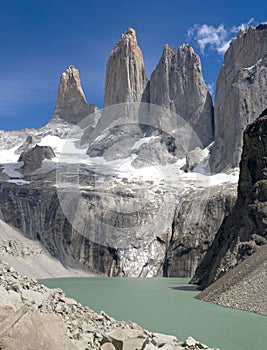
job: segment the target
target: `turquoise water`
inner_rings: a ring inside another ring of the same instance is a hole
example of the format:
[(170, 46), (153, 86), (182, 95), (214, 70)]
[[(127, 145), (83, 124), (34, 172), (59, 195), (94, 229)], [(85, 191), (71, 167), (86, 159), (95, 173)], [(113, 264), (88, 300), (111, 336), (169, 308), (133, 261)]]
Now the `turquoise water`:
[(40, 282), (51, 288), (61, 287), (67, 295), (76, 299), (83, 304), (98, 312), (103, 311), (117, 319), (124, 320), (131, 320), (150, 330), (175, 335), (180, 340), (185, 340), (187, 336), (192, 336), (198, 340), (210, 346), (218, 347), (222, 350), (267, 350), (267, 316), (226, 308), (195, 299), (194, 296), (198, 293), (193, 286), (187, 284), (188, 280), (183, 278), (166, 278), (144, 279), (92, 277), (94, 278), (68, 278), (41, 280)]

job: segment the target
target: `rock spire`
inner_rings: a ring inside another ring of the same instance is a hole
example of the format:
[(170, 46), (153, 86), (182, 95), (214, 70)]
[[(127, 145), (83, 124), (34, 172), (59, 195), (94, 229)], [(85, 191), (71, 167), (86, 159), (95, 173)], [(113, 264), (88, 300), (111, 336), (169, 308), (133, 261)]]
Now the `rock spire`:
[(256, 28), (249, 27), (246, 31), (240, 31), (236, 38), (232, 40), (224, 58), (224, 63), (220, 71), (217, 83), (215, 103), (215, 145), (210, 160), (212, 172), (223, 171), (225, 168), (238, 167), (241, 155), (243, 133), (246, 127), (250, 122), (254, 121), (261, 112), (266, 107), (267, 95), (267, 25), (261, 25)]
[(170, 109), (181, 117), (191, 125), (198, 136), (203, 145), (206, 146), (213, 141), (213, 105), (210, 93), (203, 79), (200, 58), (188, 44), (184, 44), (176, 50), (169, 45), (165, 45), (161, 58), (157, 66), (151, 75), (150, 86), (150, 103), (158, 105)]
[(109, 57), (107, 64), (105, 84), (104, 107), (120, 103), (131, 102), (149, 102), (148, 83), (144, 67), (144, 62), (142, 52), (138, 45), (136, 37), (136, 33), (134, 29), (128, 28), (124, 34), (122, 34), (121, 38), (116, 44)]
[(97, 107), (93, 104), (88, 104), (84, 93), (81, 84), (80, 77), (78, 69), (71, 65), (62, 73), (58, 90), (58, 95), (56, 104), (52, 120), (59, 119), (64, 120), (71, 123), (76, 124), (80, 122), (84, 118), (88, 115), (97, 111)]

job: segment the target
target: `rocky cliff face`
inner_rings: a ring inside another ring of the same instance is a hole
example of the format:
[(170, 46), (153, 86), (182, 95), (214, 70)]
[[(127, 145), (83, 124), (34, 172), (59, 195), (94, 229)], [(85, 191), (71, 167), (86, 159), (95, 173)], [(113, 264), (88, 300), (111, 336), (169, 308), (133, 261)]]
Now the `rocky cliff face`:
[(165, 45), (162, 56), (157, 66), (151, 75), (150, 86), (150, 102), (171, 110), (177, 114), (191, 125), (205, 147), (213, 141), (213, 105), (211, 97), (202, 75), (202, 70), (199, 56), (195, 54), (193, 50), (189, 45), (184, 44), (176, 52), (171, 46)]
[(77, 124), (88, 115), (92, 114), (92, 124), (96, 125), (97, 117), (97, 108), (95, 105), (87, 103), (81, 84), (79, 72), (73, 65), (70, 65), (62, 75), (60, 81), (57, 100), (52, 120), (61, 120), (66, 121), (73, 124)]
[[(7, 222), (20, 229), (31, 238), (40, 240), (50, 253), (68, 266), (75, 267), (81, 266), (94, 272), (101, 273), (111, 276), (149, 277), (158, 276), (192, 276), (201, 259), (212, 242), (215, 234), (224, 217), (231, 209), (235, 200), (235, 186), (230, 184), (213, 187), (209, 190), (181, 191), (172, 187), (165, 193), (165, 186), (160, 189), (155, 187), (149, 182), (142, 183), (127, 182), (127, 189), (124, 182), (111, 176), (97, 175), (99, 179), (95, 187), (90, 188), (96, 179), (96, 174), (87, 175), (81, 174), (83, 193), (78, 205), (75, 200), (75, 196), (67, 198), (73, 208), (79, 205), (78, 214), (87, 225), (88, 232), (79, 233), (76, 226), (71, 226), (63, 211), (58, 198), (68, 193), (67, 189), (62, 191), (59, 197), (56, 190), (53, 186), (53, 175), (49, 174), (32, 176), (32, 182), (27, 185), (18, 185), (10, 183), (4, 181), (0, 183), (0, 206), (2, 218)], [(133, 203), (135, 207), (143, 197), (146, 192), (147, 204), (141, 206), (143, 210), (128, 213), (126, 209)], [(96, 238), (101, 229), (101, 240)], [(117, 211), (122, 206), (126, 211)], [(114, 242), (111, 237), (117, 237)]]
[(266, 38), (267, 30), (267, 25), (260, 25), (255, 29), (250, 27), (245, 31), (240, 31), (237, 37), (231, 42), (230, 46), (225, 55), (224, 62), (219, 75), (217, 83), (215, 103), (215, 146), (211, 156), (211, 170), (215, 172), (220, 171), (228, 167), (238, 167), (242, 150), (242, 141), (243, 133), (246, 127), (250, 122), (254, 121), (265, 107), (267, 99), (267, 90), (266, 86), (267, 76), (267, 42)]
[(135, 102), (149, 102), (148, 82), (144, 68), (143, 56), (137, 42), (135, 30), (129, 27), (124, 34), (122, 34), (121, 39), (118, 41), (110, 55), (107, 63), (105, 84), (104, 103), (104, 107), (120, 103)]
[(267, 148), (267, 110), (265, 110), (261, 116), (248, 126), (244, 134), (244, 139), (243, 151), (240, 166), (240, 174), (238, 188), (238, 197), (234, 208), (230, 215), (225, 219), (216, 236), (214, 241), (197, 270), (191, 282), (198, 283), (203, 288), (210, 284), (226, 272), (241, 262), (257, 250), (257, 248), (267, 242), (267, 227), (266, 223), (267, 207), (267, 164), (266, 160)]

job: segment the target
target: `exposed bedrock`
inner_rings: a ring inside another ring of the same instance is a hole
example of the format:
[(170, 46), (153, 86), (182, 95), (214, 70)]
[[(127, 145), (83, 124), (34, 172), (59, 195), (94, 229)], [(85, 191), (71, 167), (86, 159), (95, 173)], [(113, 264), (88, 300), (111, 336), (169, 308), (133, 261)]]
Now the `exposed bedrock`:
[(267, 161), (266, 157), (267, 151), (267, 110), (265, 110), (260, 117), (248, 126), (244, 134), (244, 142), (242, 155), (240, 165), (240, 174), (238, 188), (238, 197), (234, 208), (229, 216), (225, 218), (212, 244), (197, 270), (191, 282), (199, 284), (202, 289), (210, 284), (215, 280), (254, 253), (259, 247), (267, 242), (267, 222), (266, 218), (267, 214)]
[(211, 155), (210, 163), (212, 171), (217, 172), (229, 168), (238, 166), (241, 157), (243, 138), (243, 133), (247, 125), (256, 119), (261, 112), (266, 108), (267, 98), (267, 42), (266, 38), (267, 30), (267, 25), (260, 25), (256, 29), (250, 27), (244, 31), (240, 31), (236, 38), (232, 40), (224, 58), (224, 63), (220, 71), (219, 76), (217, 81), (215, 103), (215, 145)]
[[(87, 229), (82, 235), (73, 228), (62, 211), (55, 188), (33, 185), (19, 185), (4, 182), (0, 183), (0, 207), (3, 220), (20, 229), (31, 238), (40, 240), (50, 253), (68, 266), (82, 266), (94, 272), (101, 273), (111, 276), (184, 276), (191, 277), (200, 261), (213, 240), (215, 234), (223, 219), (233, 206), (235, 199), (235, 184), (225, 184), (208, 189), (196, 190), (180, 194), (151, 190), (148, 183), (145, 187), (134, 188), (129, 192), (117, 187), (113, 188), (113, 198), (107, 189), (103, 188), (98, 191), (84, 191), (79, 201), (79, 216), (88, 222)], [(110, 198), (112, 205), (120, 208), (128, 203), (142, 197), (143, 192), (148, 192), (148, 202), (141, 211), (130, 214), (122, 212), (115, 212), (104, 206)], [(110, 180), (106, 179), (102, 184), (110, 189)], [(116, 239), (112, 240), (112, 233)]]

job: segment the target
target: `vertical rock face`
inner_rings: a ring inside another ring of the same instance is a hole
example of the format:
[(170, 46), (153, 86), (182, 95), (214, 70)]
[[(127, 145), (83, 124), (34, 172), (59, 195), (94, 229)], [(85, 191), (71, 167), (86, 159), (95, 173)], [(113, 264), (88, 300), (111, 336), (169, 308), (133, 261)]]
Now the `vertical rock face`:
[(129, 27), (124, 34), (122, 34), (121, 39), (118, 41), (110, 55), (107, 64), (105, 86), (104, 107), (120, 103), (131, 102), (149, 102), (148, 81), (145, 74), (143, 56), (137, 42), (135, 30)]
[(157, 66), (151, 76), (150, 87), (150, 103), (159, 105), (165, 108), (170, 109), (175, 112), (192, 126), (204, 147), (213, 141), (213, 105), (211, 97), (202, 75), (202, 70), (199, 56), (195, 54), (193, 50), (189, 45), (184, 44), (176, 52), (171, 46), (165, 45), (162, 56)]
[(211, 157), (210, 163), (212, 171), (220, 171), (228, 167), (236, 167), (239, 163), (242, 150), (242, 141), (243, 133), (248, 123), (253, 122), (265, 107), (267, 99), (267, 25), (260, 25), (256, 29), (249, 28), (245, 31), (240, 31), (237, 37), (231, 42), (230, 46), (225, 55), (224, 63), (220, 72), (217, 83), (215, 105), (215, 145)]
[(244, 134), (244, 143), (242, 156), (240, 164), (240, 174), (238, 188), (238, 196), (236, 204), (230, 215), (225, 219), (218, 232), (210, 248), (198, 268), (192, 281), (204, 288), (230, 269), (241, 262), (257, 250), (259, 246), (267, 243), (267, 161), (266, 157), (267, 151), (267, 110), (265, 110), (260, 117), (248, 126)]
[[(52, 120), (59, 119), (75, 124), (80, 122), (83, 118), (97, 111), (97, 107), (95, 105), (87, 103), (83, 90), (81, 85), (79, 71), (72, 64), (66, 71), (62, 74), (59, 86), (57, 100)], [(94, 118), (96, 117), (96, 113), (95, 113)]]

